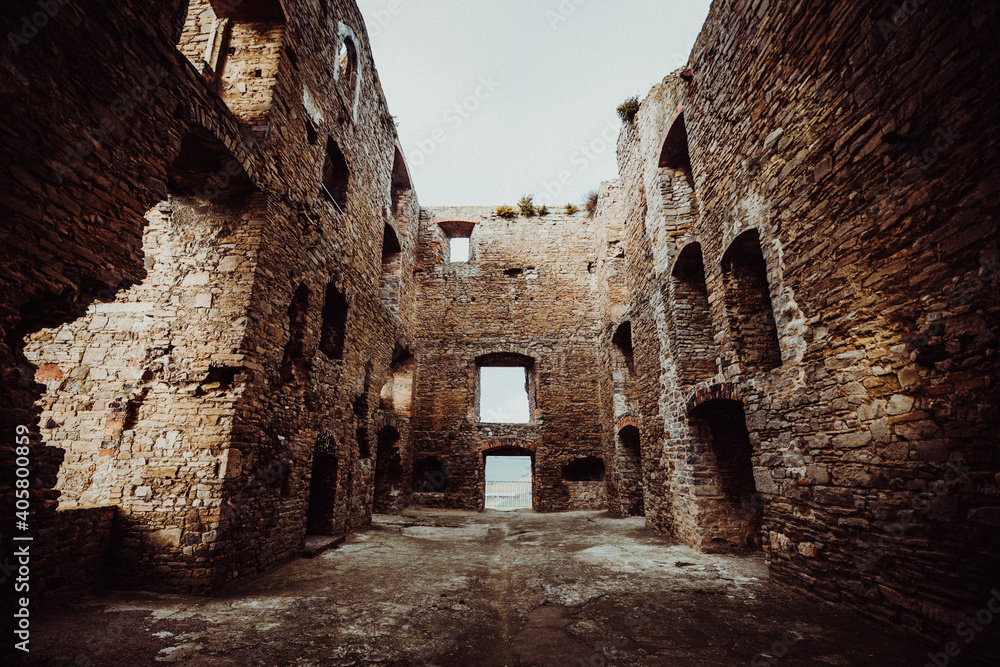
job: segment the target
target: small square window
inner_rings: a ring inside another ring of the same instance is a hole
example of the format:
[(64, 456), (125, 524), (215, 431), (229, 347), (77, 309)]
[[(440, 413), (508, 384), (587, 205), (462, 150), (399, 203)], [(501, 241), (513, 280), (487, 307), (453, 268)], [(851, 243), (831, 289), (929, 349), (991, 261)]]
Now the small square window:
[(470, 238), (466, 237), (453, 237), (449, 239), (449, 261), (452, 263), (466, 263), (470, 261), (471, 253)]

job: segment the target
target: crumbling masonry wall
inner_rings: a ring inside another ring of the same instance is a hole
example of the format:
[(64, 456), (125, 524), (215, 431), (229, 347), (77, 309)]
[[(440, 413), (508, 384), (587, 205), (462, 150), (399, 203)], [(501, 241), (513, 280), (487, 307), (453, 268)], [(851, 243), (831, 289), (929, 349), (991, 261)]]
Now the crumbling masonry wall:
[[(992, 3), (908, 3), (905, 10), (880, 2), (788, 3), (715, 3), (687, 67), (654, 87), (620, 137), (619, 158), (627, 205), (625, 231), (636, 367), (650, 373), (661, 405), (640, 407), (642, 421), (657, 420), (665, 432), (656, 444), (667, 477), (647, 482), (647, 522), (703, 549), (764, 548), (774, 577), (811, 594), (849, 603), (875, 616), (924, 628), (952, 625), (980, 607), (996, 584), (995, 555), (1000, 547), (1000, 455), (997, 448), (998, 238), (995, 204), (998, 144), (982, 113), (996, 98), (996, 50), (988, 48), (999, 22)], [(664, 175), (664, 154), (677, 155), (686, 142), (694, 193), (687, 192), (683, 168)], [(689, 200), (679, 209), (668, 191)]]
[[(53, 511), (60, 492), (67, 507), (96, 502), (117, 507), (109, 557), (116, 584), (205, 591), (233, 577), (266, 569), (299, 552), (307, 528), (334, 536), (369, 521), (376, 464), (364, 442), (391, 423), (404, 450), (410, 436), (405, 421), (378, 403), (396, 351), (407, 342), (415, 239), (407, 226), (418, 218), (418, 205), (374, 69), (360, 13), (352, 1), (327, 2), (321, 10), (301, 2), (192, 3), (70, 5), (20, 51), (4, 50), (5, 92), (18, 101), (4, 107), (3, 171), (15, 178), (3, 196), (4, 456), (17, 424), (35, 425), (34, 527), (42, 540), (57, 540)], [(337, 462), (322, 489), (310, 488), (315, 449)], [(352, 40), (356, 56), (351, 72), (340, 68), (337, 55), (344, 40)], [(386, 295), (386, 237), (394, 237), (393, 289)], [(58, 588), (59, 578), (38, 568), (38, 585)], [(62, 81), (57, 90), (28, 83), (51, 76)], [(128, 99), (107, 109), (90, 101)], [(343, 169), (329, 167), (334, 153)]]
[[(543, 511), (605, 507), (603, 487), (595, 497), (588, 483), (563, 479), (563, 467), (586, 456), (603, 457), (597, 395), (600, 359), (596, 345), (597, 313), (596, 244), (600, 226), (584, 213), (504, 220), (485, 208), (424, 209), (421, 216), (419, 263), (417, 269), (418, 309), (414, 329), (415, 379), (413, 421), (414, 460), (435, 457), (443, 466), (447, 477), (439, 490), (431, 480), (414, 480), (415, 503), (482, 510), (484, 501), (484, 466), (486, 453), (516, 453), (533, 457), (533, 508)], [(513, 359), (529, 360), (533, 399), (530, 424), (492, 424), (479, 421), (477, 399), (478, 359), (488, 355), (506, 355)], [(449, 262), (448, 237), (471, 234), (471, 260), (466, 263)]]

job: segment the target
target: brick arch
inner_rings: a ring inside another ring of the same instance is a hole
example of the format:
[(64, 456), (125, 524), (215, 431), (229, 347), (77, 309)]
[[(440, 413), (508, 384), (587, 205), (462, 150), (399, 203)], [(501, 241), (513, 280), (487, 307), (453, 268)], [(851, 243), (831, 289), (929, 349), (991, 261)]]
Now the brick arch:
[(483, 454), (502, 449), (521, 449), (534, 454), (537, 449), (537, 443), (510, 437), (500, 438), (484, 441), (480, 447)]
[(686, 407), (689, 414), (700, 406), (710, 401), (721, 400), (730, 400), (739, 402), (745, 405), (746, 401), (740, 396), (734, 383), (721, 383), (700, 387), (695, 390), (687, 402)]
[(400, 420), (395, 414), (383, 412), (379, 417), (372, 422), (374, 430), (377, 433), (382, 431), (385, 427), (390, 426), (402, 435), (403, 430), (400, 424)]
[(670, 262), (666, 275), (673, 275), (679, 259), (685, 252), (689, 248), (693, 246), (698, 245), (704, 261), (705, 246), (701, 239), (699, 234), (695, 233), (683, 237), (677, 242), (676, 251)]
[(631, 426), (637, 429), (640, 429), (640, 419), (637, 415), (625, 415), (618, 419), (615, 425), (614, 430), (615, 434), (619, 433), (624, 427)]

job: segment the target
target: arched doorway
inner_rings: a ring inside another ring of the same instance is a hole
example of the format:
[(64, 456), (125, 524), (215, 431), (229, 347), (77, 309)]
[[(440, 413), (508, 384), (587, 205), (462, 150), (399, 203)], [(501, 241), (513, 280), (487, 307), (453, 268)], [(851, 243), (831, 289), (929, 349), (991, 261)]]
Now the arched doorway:
[(617, 439), (618, 457), (618, 484), (620, 503), (620, 513), (624, 516), (645, 516), (644, 501), (643, 475), (640, 434), (639, 429), (632, 425), (626, 425), (619, 430)]
[(376, 454), (374, 488), (374, 511), (380, 513), (392, 513), (398, 511), (404, 498), (405, 486), (400, 448), (400, 434), (396, 428), (390, 425), (384, 427), (378, 432)]

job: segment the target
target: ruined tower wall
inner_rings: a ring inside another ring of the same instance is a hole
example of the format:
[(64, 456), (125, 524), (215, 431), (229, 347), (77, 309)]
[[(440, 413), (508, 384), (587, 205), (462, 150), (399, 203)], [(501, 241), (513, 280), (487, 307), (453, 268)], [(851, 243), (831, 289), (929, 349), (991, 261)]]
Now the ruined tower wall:
[[(136, 210), (149, 217), (142, 255), (134, 243), (130, 260), (78, 251), (109, 274), (120, 269), (135, 285), (115, 294), (120, 278), (95, 283), (112, 286), (77, 321), (35, 334), (31, 354), (48, 389), (41, 437), (68, 450), (67, 467), (60, 479), (70, 503), (98, 501), (118, 505), (111, 551), (117, 583), (203, 591), (229, 578), (265, 569), (299, 551), (307, 526), (331, 535), (350, 530), (369, 520), (374, 460), (359, 454), (359, 438), (390, 423), (406, 438), (409, 429), (379, 407), (378, 392), (387, 379), (394, 350), (407, 336), (415, 239), (405, 229), (419, 209), (396, 144), (395, 129), (376, 76), (359, 11), (352, 2), (330, 2), (321, 15), (303, 3), (256, 3), (243, 7), (192, 1), (187, 14), (163, 16), (164, 29), (142, 9), (116, 5), (116, 25), (130, 26), (141, 35), (121, 39), (147, 62), (136, 63), (109, 45), (107, 62), (88, 60), (96, 77), (115, 91), (131, 90), (151, 65), (167, 69), (161, 84), (127, 114), (130, 140), (112, 135), (85, 165), (66, 175), (71, 202), (100, 202), (118, 215)], [(57, 42), (62, 54), (94, 48), (85, 42), (103, 8), (90, 8), (78, 35), (56, 26), (55, 42), (40, 44), (44, 59)], [(323, 446), (326, 486), (310, 489), (315, 447)], [(47, 231), (85, 239), (89, 231), (61, 221), (53, 211)], [(68, 86), (56, 104), (88, 108), (89, 92)], [(96, 247), (106, 255), (130, 240), (128, 232), (109, 239), (95, 231)], [(349, 73), (337, 65), (343, 40), (352, 39), (354, 57)], [(147, 184), (139, 202), (115, 189), (134, 181)], [(382, 242), (388, 228), (396, 238), (390, 262)], [(53, 54), (50, 71), (67, 72), (67, 65)], [(131, 234), (141, 230), (141, 222), (129, 217)], [(46, 298), (27, 289), (27, 296), (44, 305)], [(103, 218), (95, 225), (117, 229)], [(83, 271), (66, 264), (70, 276)]]
[[(483, 508), (484, 452), (515, 446), (534, 457), (534, 508), (541, 511), (604, 507), (603, 483), (564, 481), (561, 469), (578, 458), (603, 456), (597, 400), (600, 359), (596, 345), (597, 311), (596, 244), (600, 227), (584, 213), (504, 220), (495, 216), (493, 209), (463, 208), (459, 209), (424, 209), (421, 219), (421, 241), (417, 281), (420, 306), (416, 315), (414, 349), (416, 360), (413, 429), (415, 458), (434, 456), (444, 464), (448, 475), (444, 491), (418, 493), (415, 501), (471, 509)], [(521, 355), (534, 361), (529, 373), (535, 397), (530, 424), (482, 424), (477, 417), (477, 357), (499, 353)], [(448, 231), (454, 223), (471, 227), (471, 260), (467, 263), (448, 263)]]
[[(997, 24), (997, 9), (988, 3), (920, 5), (912, 12), (881, 3), (836, 3), (820, 13), (807, 4), (784, 2), (764, 10), (753, 5), (716, 3), (690, 58), (691, 82), (674, 73), (649, 93), (633, 124), (624, 129), (619, 154), (625, 188), (645, 195), (630, 202), (626, 236), (644, 237), (651, 247), (648, 263), (625, 250), (639, 270), (633, 290), (668, 300), (664, 310), (640, 305), (666, 337), (636, 337), (637, 365), (666, 341), (657, 373), (663, 384), (664, 456), (674, 466), (661, 491), (673, 498), (673, 532), (706, 550), (754, 537), (739, 528), (762, 519), (764, 543), (773, 576), (814, 595), (846, 601), (873, 615), (925, 627), (956, 622), (988, 598), (998, 537), (997, 371), (997, 222), (989, 201), (996, 187), (996, 146), (979, 113), (996, 97), (996, 81), (985, 77), (997, 57), (985, 46)], [(656, 208), (672, 206), (656, 190), (663, 181), (662, 154), (682, 112), (686, 127), (697, 212), (686, 231), (657, 238)], [(696, 256), (702, 257), (716, 373), (691, 355), (692, 309)], [(738, 435), (739, 405), (752, 451), (752, 487), (728, 496), (722, 443)]]

